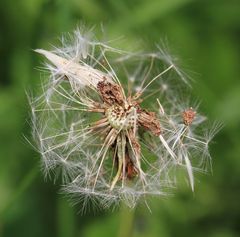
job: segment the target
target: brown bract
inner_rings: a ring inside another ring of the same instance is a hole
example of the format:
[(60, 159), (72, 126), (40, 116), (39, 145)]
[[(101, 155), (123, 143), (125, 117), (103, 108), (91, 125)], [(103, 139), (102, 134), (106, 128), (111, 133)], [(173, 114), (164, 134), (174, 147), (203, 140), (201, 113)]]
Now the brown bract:
[(148, 130), (154, 134), (154, 135), (159, 136), (161, 134), (161, 130), (159, 121), (156, 116), (155, 112), (149, 112), (145, 110), (142, 110), (139, 114), (138, 122), (140, 126), (144, 127), (147, 131)]
[(105, 81), (101, 81), (97, 84), (97, 88), (99, 92), (101, 95), (102, 100), (109, 105), (113, 105), (116, 103), (120, 105), (122, 105), (124, 100), (122, 92), (119, 85), (110, 83), (111, 82), (107, 82), (104, 80)]

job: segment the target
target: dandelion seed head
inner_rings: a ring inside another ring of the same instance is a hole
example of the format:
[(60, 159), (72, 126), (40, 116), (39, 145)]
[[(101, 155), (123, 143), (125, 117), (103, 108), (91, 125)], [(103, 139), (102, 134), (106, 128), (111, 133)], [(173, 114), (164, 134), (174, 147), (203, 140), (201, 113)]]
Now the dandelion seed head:
[(198, 107), (192, 103), (182, 104), (178, 99), (175, 88), (170, 85), (173, 79), (186, 86), (187, 79), (184, 74), (176, 65), (176, 59), (160, 48), (157, 53), (130, 53), (113, 48), (109, 44), (95, 40), (92, 32), (77, 29), (69, 38), (62, 38), (62, 47), (49, 51), (37, 48), (36, 52), (42, 54), (48, 61), (45, 67), (49, 74), (47, 81), (43, 84), (41, 94), (30, 101), (32, 116), (32, 131), (37, 149), (41, 155), (43, 171), (46, 177), (50, 177), (54, 180), (61, 178), (63, 185), (62, 191), (68, 195), (74, 202), (83, 202), (83, 212), (90, 201), (103, 208), (116, 207), (123, 201), (131, 208), (149, 196), (161, 196), (166, 195), (166, 190), (175, 185), (175, 176), (173, 170), (179, 167), (185, 167), (191, 188), (194, 189), (194, 172), (204, 167), (210, 157), (208, 149), (209, 143), (218, 129), (214, 129), (210, 133), (204, 124), (206, 120), (198, 111)]

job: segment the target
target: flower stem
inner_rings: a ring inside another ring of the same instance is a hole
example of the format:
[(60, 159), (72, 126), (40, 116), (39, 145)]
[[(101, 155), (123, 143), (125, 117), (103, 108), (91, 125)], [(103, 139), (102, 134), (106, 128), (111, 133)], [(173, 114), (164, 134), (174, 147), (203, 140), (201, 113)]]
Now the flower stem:
[(133, 209), (131, 209), (127, 206), (123, 204), (122, 205), (120, 215), (120, 223), (118, 237), (129, 237), (133, 236), (134, 226), (134, 222), (135, 210)]

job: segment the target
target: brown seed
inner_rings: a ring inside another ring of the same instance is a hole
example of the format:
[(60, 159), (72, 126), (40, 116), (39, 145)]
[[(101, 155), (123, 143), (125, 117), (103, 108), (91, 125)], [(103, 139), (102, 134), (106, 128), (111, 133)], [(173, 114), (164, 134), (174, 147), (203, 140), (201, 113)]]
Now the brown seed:
[(189, 110), (185, 110), (182, 114), (183, 121), (185, 125), (190, 126), (188, 125), (192, 124), (193, 121), (195, 117), (196, 113), (192, 108), (187, 109)]

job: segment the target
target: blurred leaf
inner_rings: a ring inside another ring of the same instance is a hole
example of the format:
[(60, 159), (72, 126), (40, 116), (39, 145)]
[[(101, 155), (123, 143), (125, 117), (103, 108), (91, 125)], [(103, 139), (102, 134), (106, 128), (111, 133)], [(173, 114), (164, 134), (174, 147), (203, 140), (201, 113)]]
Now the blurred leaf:
[(223, 120), (227, 127), (234, 127), (237, 125), (239, 125), (240, 111), (238, 108), (239, 108), (240, 102), (240, 85), (235, 85), (225, 93), (224, 97), (219, 101), (218, 106), (216, 109), (217, 115), (221, 118), (219, 119)]
[[(88, 19), (96, 19), (103, 18), (104, 20), (105, 12), (104, 6), (103, 4), (99, 4), (99, 2), (94, 0), (72, 0), (73, 4), (75, 8), (75, 10), (80, 12)], [(79, 23), (78, 21), (77, 23)]]
[(9, 209), (10, 208), (17, 202), (17, 200), (26, 190), (32, 183), (36, 176), (39, 171), (37, 166), (35, 167), (33, 167), (30, 171), (23, 179), (18, 186), (10, 196), (6, 202), (5, 203), (3, 207), (0, 211), (0, 216), (4, 216)]
[(126, 30), (136, 26), (141, 27), (148, 24), (161, 17), (169, 13), (170, 12), (175, 10), (190, 2), (192, 0), (170, 0), (172, 1), (165, 0), (157, 1), (159, 0), (155, 0), (153, 1), (141, 1), (141, 3), (137, 4), (132, 10), (131, 8), (131, 13), (126, 16), (119, 16), (119, 19), (117, 25), (117, 29), (121, 29), (123, 28)]

